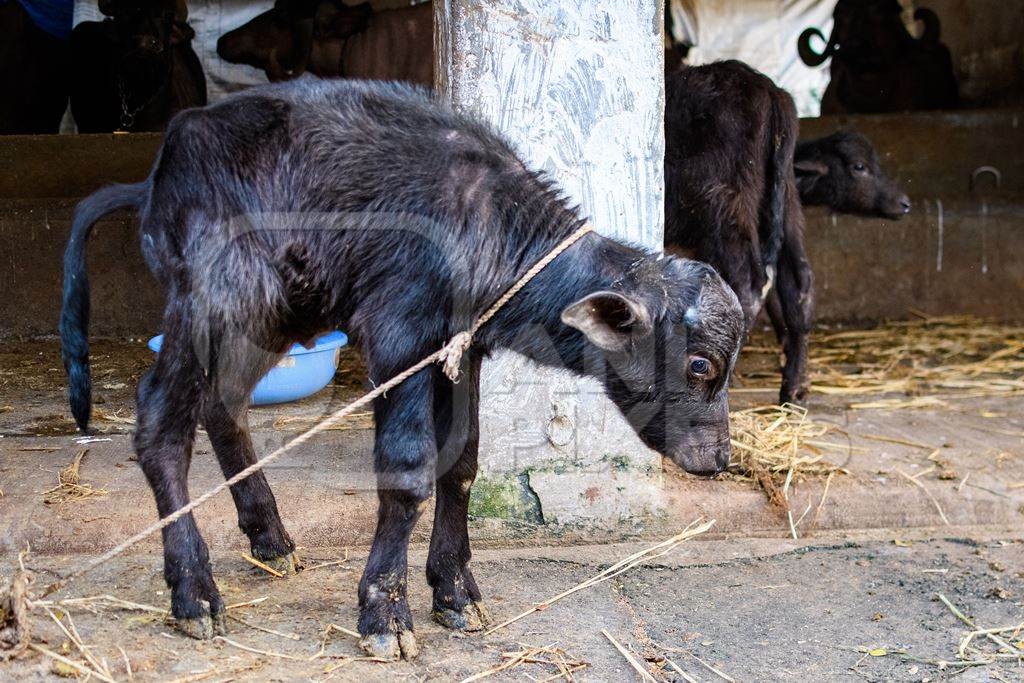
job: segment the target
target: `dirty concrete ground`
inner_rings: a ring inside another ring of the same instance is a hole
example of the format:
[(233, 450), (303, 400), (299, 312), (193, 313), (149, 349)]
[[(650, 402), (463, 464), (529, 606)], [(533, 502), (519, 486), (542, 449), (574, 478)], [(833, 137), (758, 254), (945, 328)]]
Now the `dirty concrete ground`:
[[(459, 679), (500, 664), (502, 652), (521, 651), (521, 644), (558, 647), (590, 666), (574, 674), (583, 680), (630, 680), (637, 677), (600, 632), (601, 627), (651, 662), (651, 670), (666, 680), (686, 680), (663, 667), (666, 656), (697, 680), (723, 680), (700, 664), (699, 658), (738, 680), (1024, 680), (1020, 662), (940, 669), (934, 662), (956, 660), (956, 646), (966, 629), (935, 596), (942, 592), (984, 629), (1024, 622), (1024, 397), (969, 398), (942, 410), (848, 410), (848, 398), (813, 396), (811, 416), (842, 426), (852, 447), (840, 460), (851, 473), (836, 478), (809, 539), (791, 541), (787, 524), (750, 482), (739, 479), (697, 480), (666, 466), (665, 475), (676, 480), (674, 513), (659, 522), (606, 534), (608, 540), (661, 539), (698, 515), (718, 518), (712, 540), (692, 540), (672, 554), (584, 592), (486, 638), (453, 636), (431, 622), (423, 570), (428, 524), (418, 526), (411, 564), (411, 602), (424, 654), (413, 664), (360, 662), (353, 639), (332, 632), (322, 658), (305, 661), (319, 649), (326, 624), (355, 627), (357, 586), (376, 506), (368, 455), (373, 434), (365, 423), (326, 438), (269, 472), (286, 524), (306, 545), (307, 566), (339, 558), (339, 543), (354, 546), (349, 561), (281, 580), (255, 571), (239, 557), (244, 545), (227, 496), (201, 510), (199, 523), (212, 547), (218, 580), (229, 603), (268, 598), (236, 613), (247, 623), (298, 636), (297, 640), (232, 621), (232, 641), (287, 657), (251, 653), (224, 642), (202, 643), (181, 639), (157, 615), (81, 605), (68, 609), (85, 641), (107, 660), (116, 680), (126, 679), (125, 655), (139, 680), (160, 680)], [(53, 341), (0, 344), (0, 573), (7, 574), (27, 540), (37, 552), (28, 557), (41, 583), (151, 522), (156, 513), (137, 467), (129, 460), (135, 383), (152, 359), (142, 340), (93, 342), (95, 383), (101, 442), (78, 446), (64, 400), (64, 377)], [(605, 543), (602, 534), (514, 528), (474, 519), (475, 571), (497, 617), (508, 617), (583, 580), (644, 545)], [(83, 597), (105, 593), (166, 609), (157, 540), (124, 557), (63, 595)], [(251, 410), (250, 421), (260, 453), (297, 432), (274, 427), (282, 417), (319, 416), (359, 395), (363, 379), (358, 356), (349, 351), (331, 388), (308, 401)], [(87, 447), (82, 476), (108, 493), (76, 503), (47, 505), (42, 500), (60, 468)], [(45, 679), (56, 675), (51, 662), (33, 655), (0, 667), (0, 678)], [(194, 490), (204, 490), (221, 479), (201, 433), (192, 478)], [(775, 394), (749, 381), (731, 396), (734, 409), (770, 402)], [(795, 508), (822, 501), (823, 481), (813, 479), (794, 486)], [(498, 675), (498, 681), (557, 674), (551, 666), (526, 664)], [(35, 634), (55, 651), (65, 646), (55, 624), (35, 619)], [(774, 358), (746, 355), (742, 371), (748, 378), (771, 371)], [(901, 478), (929, 470), (935, 448), (944, 467), (920, 477), (926, 491)], [(943, 525), (935, 506), (941, 506), (953, 526)], [(868, 440), (877, 435), (906, 444)]]
[[(562, 648), (568, 659), (589, 664), (574, 674), (580, 680), (609, 681), (640, 680), (600, 631), (605, 629), (662, 680), (686, 680), (667, 666), (666, 657), (699, 682), (723, 680), (704, 667), (702, 661), (736, 680), (819, 681), (1024, 681), (1024, 663), (1012, 659), (970, 668), (955, 664), (957, 645), (967, 629), (936, 596), (943, 594), (981, 629), (1024, 623), (1024, 536), (1008, 532), (998, 537), (921, 540), (867, 535), (817, 539), (808, 545), (789, 541), (690, 541), (669, 555), (572, 596), (488, 636), (451, 634), (429, 620), (430, 596), (423, 577), (425, 547), (413, 548), (410, 573), (410, 599), (422, 653), (414, 662), (382, 663), (362, 661), (354, 637), (332, 631), (320, 657), (311, 659), (320, 649), (329, 623), (350, 629), (356, 624), (356, 585), (366, 554), (355, 551), (346, 562), (278, 579), (252, 568), (236, 553), (216, 553), (213, 566), (228, 604), (262, 600), (257, 604), (232, 609), (227, 641), (198, 642), (177, 635), (158, 613), (122, 610), (97, 602), (66, 607), (91, 654), (106, 661), (116, 680), (127, 679), (126, 658), (136, 680), (215, 681), (240, 680), (460, 680), (503, 663), (502, 653), (516, 653), (529, 646)], [(582, 581), (638, 548), (638, 543), (595, 546), (477, 551), (473, 567), (495, 617), (505, 619)], [(67, 594), (76, 598), (111, 593), (124, 600), (165, 608), (167, 600), (157, 551), (121, 557)], [(55, 670), (53, 662), (35, 653), (1, 666), (8, 680), (51, 680)], [(36, 640), (56, 652), (67, 652), (66, 639), (42, 613), (33, 620)], [(559, 672), (550, 665), (526, 663), (496, 675), (493, 680), (541, 679)], [(51, 571), (77, 565), (81, 556), (30, 557), (43, 583)], [(311, 567), (343, 557), (341, 550), (307, 550), (304, 562)]]

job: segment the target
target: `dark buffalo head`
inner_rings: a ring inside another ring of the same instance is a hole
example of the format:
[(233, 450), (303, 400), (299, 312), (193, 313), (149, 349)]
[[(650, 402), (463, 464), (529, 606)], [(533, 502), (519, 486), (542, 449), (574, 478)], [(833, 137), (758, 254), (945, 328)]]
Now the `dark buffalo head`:
[(231, 63), (247, 64), (263, 70), (271, 81), (285, 80), (299, 76), (308, 68), (312, 51), (317, 41), (343, 40), (364, 30), (372, 14), (371, 5), (366, 2), (351, 7), (340, 0), (277, 0), (273, 8), (258, 15), (245, 24), (221, 36), (217, 44), (217, 51), (220, 57)]
[[(810, 66), (818, 66), (830, 57), (837, 56), (848, 62), (854, 62), (864, 68), (885, 69), (915, 42), (903, 23), (902, 14), (903, 9), (898, 0), (839, 0), (833, 13), (834, 23), (832, 33), (821, 53), (816, 53), (811, 45), (811, 38), (816, 37), (825, 42), (822, 33), (816, 28), (805, 29), (798, 41), (798, 52), (803, 62)], [(921, 8), (915, 12), (914, 18), (923, 23), (924, 31), (920, 40), (925, 43), (937, 43), (939, 39), (939, 20), (932, 10)]]
[(864, 135), (852, 131), (842, 131), (820, 139), (799, 143), (795, 155), (794, 165), (801, 201), (806, 205), (825, 205), (837, 212), (900, 219), (911, 211), (911, 203), (908, 197), (882, 170), (875, 148)]
[(666, 257), (650, 257), (636, 263), (630, 272), (613, 290), (596, 292), (567, 307), (561, 314), (562, 322), (581, 331), (598, 351), (608, 370), (605, 376), (606, 390), (642, 440), (650, 447), (667, 456), (689, 473), (711, 475), (727, 468), (731, 453), (727, 387), (744, 333), (744, 316), (735, 294), (711, 266), (695, 261)]
[(99, 0), (99, 9), (105, 15), (112, 18), (112, 27), (115, 40), (124, 54), (142, 57), (150, 57), (160, 55), (171, 46), (191, 40), (195, 34), (187, 22), (187, 8), (184, 0)]

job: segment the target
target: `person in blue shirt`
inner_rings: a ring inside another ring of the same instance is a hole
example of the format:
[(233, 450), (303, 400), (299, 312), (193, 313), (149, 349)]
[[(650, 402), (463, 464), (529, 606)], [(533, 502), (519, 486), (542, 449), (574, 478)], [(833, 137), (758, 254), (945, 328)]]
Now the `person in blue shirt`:
[(69, 36), (72, 28), (73, 0), (0, 0), (0, 134), (33, 134), (58, 132), (68, 99)]

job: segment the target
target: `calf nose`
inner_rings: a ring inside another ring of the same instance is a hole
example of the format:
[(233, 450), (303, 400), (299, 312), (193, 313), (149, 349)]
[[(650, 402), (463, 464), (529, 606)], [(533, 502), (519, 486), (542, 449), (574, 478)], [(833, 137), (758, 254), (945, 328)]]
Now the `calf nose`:
[(907, 195), (903, 195), (899, 202), (900, 206), (905, 214), (909, 214), (911, 210), (912, 206), (912, 202)]
[(674, 456), (673, 460), (687, 472), (698, 476), (713, 477), (725, 471), (731, 460), (731, 445), (727, 440), (726, 442), (685, 447), (682, 452)]

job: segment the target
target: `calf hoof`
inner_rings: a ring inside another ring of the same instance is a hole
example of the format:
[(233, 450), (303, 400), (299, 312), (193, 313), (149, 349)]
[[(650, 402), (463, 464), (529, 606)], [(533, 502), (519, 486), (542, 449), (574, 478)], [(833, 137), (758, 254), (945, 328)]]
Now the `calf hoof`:
[(791, 404), (803, 407), (806, 406), (807, 398), (809, 393), (809, 389), (804, 387), (793, 390), (784, 387), (780, 392), (779, 401), (779, 405)]
[(402, 658), (410, 661), (418, 655), (418, 648), (413, 631), (402, 631), (397, 634), (392, 633), (364, 635), (359, 642), (360, 648), (371, 657), (392, 661)]
[(266, 559), (256, 558), (272, 569), (286, 575), (298, 574), (303, 568), (303, 565), (295, 552), (284, 555)]
[(222, 612), (193, 618), (175, 619), (175, 628), (186, 636), (199, 640), (208, 640), (227, 633), (226, 615)]
[(475, 602), (466, 605), (462, 610), (446, 609), (435, 609), (432, 613), (433, 619), (441, 625), (449, 629), (470, 632), (479, 631), (491, 623), (491, 617), (488, 610), (482, 602)]

